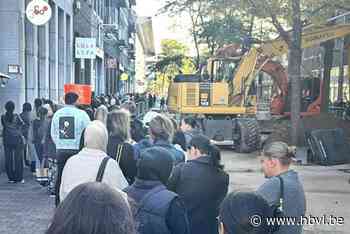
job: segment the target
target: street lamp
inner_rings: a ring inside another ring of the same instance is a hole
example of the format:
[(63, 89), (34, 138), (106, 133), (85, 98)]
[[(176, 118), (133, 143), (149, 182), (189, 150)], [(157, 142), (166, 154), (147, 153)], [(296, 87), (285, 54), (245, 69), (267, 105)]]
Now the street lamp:
[(11, 77), (7, 75), (0, 72), (0, 87), (3, 87), (1, 88), (5, 87), (8, 81)]

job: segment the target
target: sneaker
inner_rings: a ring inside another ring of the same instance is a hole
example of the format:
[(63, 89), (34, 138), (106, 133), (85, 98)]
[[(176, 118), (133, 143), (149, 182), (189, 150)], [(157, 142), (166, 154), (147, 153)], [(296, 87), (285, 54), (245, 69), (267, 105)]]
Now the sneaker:
[(21, 180), (20, 183), (23, 184), (26, 182), (23, 180)]
[(15, 181), (11, 180), (10, 180), (7, 182), (12, 184), (16, 182)]

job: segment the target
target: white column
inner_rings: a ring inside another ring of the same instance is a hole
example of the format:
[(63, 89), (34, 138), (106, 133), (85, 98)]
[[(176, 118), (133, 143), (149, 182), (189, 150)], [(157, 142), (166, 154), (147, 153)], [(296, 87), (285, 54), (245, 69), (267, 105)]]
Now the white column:
[[(63, 11), (63, 44), (63, 68), (64, 68), (63, 72), (63, 76), (62, 78), (64, 82), (63, 81), (63, 86), (67, 81), (67, 20), (65, 12)], [(61, 87), (62, 89), (64, 88), (62, 87)]]

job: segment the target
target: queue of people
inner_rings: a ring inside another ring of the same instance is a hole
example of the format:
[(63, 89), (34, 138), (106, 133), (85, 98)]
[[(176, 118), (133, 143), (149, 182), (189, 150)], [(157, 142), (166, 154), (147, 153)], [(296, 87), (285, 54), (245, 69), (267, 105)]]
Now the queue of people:
[[(267, 180), (256, 192), (235, 192), (228, 194), (230, 179), (221, 162), (220, 149), (201, 133), (199, 125), (193, 117), (184, 118), (178, 128), (178, 122), (164, 114), (157, 114), (145, 125), (135, 114), (135, 103), (129, 98), (122, 103), (102, 98), (103, 101), (95, 100), (91, 106), (82, 108), (77, 106), (78, 94), (68, 92), (65, 96), (65, 105), (59, 109), (50, 101), (35, 100), (35, 113), (31, 114), (32, 109), (29, 103), (23, 104), (23, 114), (16, 115), (13, 101), (5, 104), (6, 113), (1, 118), (6, 160), (6, 169), (10, 183), (23, 183), (23, 165), (25, 160), (27, 165), (38, 169), (48, 167), (48, 179), (47, 183), (50, 193), (56, 197), (56, 211), (46, 234), (73, 234), (80, 233), (103, 234), (191, 234), (225, 234), (302, 233), (302, 226), (270, 226), (264, 218), (259, 226), (249, 221), (255, 215), (262, 217), (275, 217), (278, 209), (280, 216), (293, 217), (301, 217), (305, 215), (306, 205), (303, 187), (296, 172), (290, 169), (293, 154), (284, 142), (274, 142), (265, 146), (260, 157), (262, 168)], [(38, 176), (45, 177), (43, 173)]]

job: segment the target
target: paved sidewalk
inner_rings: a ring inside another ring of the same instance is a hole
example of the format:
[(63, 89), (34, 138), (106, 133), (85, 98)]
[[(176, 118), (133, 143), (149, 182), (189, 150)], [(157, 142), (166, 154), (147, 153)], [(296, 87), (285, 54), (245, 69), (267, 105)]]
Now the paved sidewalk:
[(54, 198), (50, 198), (47, 191), (47, 188), (41, 186), (35, 181), (27, 168), (25, 170), (25, 184), (11, 184), (7, 183), (7, 177), (5, 172), (0, 174), (0, 234), (44, 234), (53, 215), (54, 209)]

